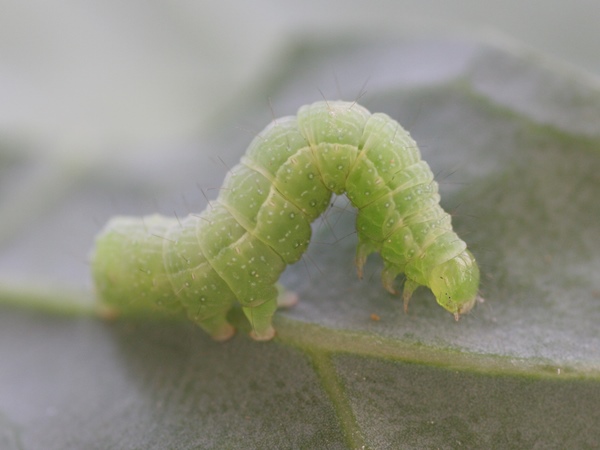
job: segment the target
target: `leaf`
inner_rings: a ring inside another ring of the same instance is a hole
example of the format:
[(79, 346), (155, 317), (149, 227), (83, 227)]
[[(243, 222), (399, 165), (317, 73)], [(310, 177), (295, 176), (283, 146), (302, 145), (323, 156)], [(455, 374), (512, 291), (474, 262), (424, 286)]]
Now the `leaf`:
[[(5, 251), (0, 260), (0, 361), (0, 447), (10, 449), (151, 448), (592, 448), (600, 438), (600, 337), (596, 329), (600, 318), (600, 202), (600, 87), (594, 82), (524, 50), (457, 41), (369, 41), (344, 38), (326, 43), (304, 40), (271, 64), (273, 71), (238, 106), (221, 110), (227, 124), (193, 148), (120, 154), (69, 167), (68, 157), (57, 162), (61, 190), (52, 193), (53, 202), (44, 211), (33, 201), (18, 226), (0, 224)], [(94, 317), (86, 258), (95, 234), (110, 215), (158, 212), (183, 215), (206, 206), (198, 182), (212, 199), (228, 167), (237, 161), (252, 136), (233, 127), (250, 122), (257, 132), (271, 119), (265, 99), (271, 97), (276, 115), (293, 114), (299, 105), (320, 99), (319, 86), (326, 98), (336, 98), (330, 65), (339, 73), (352, 73), (355, 89), (344, 97), (356, 97), (369, 71), (372, 75), (360, 102), (371, 110), (389, 113), (410, 130), (440, 181), (443, 207), (454, 212), (455, 229), (469, 244), (482, 266), (482, 303), (457, 323), (436, 304), (430, 292), (418, 289), (405, 316), (400, 300), (386, 293), (379, 283), (381, 261), (371, 258), (363, 281), (356, 280), (353, 264), (356, 241), (353, 231), (354, 214), (341, 197), (316, 227), (306, 260), (289, 268), (281, 281), (300, 295), (300, 304), (276, 316), (277, 338), (268, 344), (252, 342), (244, 333), (249, 329), (238, 309), (231, 314), (241, 330), (231, 342), (217, 344), (190, 323), (166, 319), (125, 319), (107, 323)], [(6, 158), (10, 174), (17, 170), (34, 179), (36, 153), (26, 159)], [(49, 195), (47, 184), (39, 183), (35, 195)], [(1, 186), (9, 190), (17, 181), (10, 177)]]

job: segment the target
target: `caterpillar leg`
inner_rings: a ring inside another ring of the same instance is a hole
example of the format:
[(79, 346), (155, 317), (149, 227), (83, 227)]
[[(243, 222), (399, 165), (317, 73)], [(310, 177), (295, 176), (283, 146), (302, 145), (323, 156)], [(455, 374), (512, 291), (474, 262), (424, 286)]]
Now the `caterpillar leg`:
[(284, 286), (277, 282), (276, 286), (278, 295), (277, 300), (277, 304), (278, 308), (288, 308), (292, 307), (296, 305), (298, 301), (298, 296), (295, 292), (286, 290)]
[(357, 271), (357, 275), (360, 280), (363, 276), (363, 268), (366, 262), (368, 256), (376, 251), (376, 248), (370, 243), (360, 238), (357, 248), (357, 252), (355, 258), (355, 263)]
[(413, 293), (420, 285), (416, 282), (409, 279), (406, 279), (405, 283), (404, 284), (403, 294), (404, 308), (405, 313), (408, 313), (408, 307), (410, 299)]
[(226, 312), (214, 316), (196, 321), (197, 324), (204, 330), (211, 335), (212, 338), (217, 341), (224, 341), (230, 339), (235, 333), (235, 328), (227, 321)]
[(272, 317), (278, 306), (277, 298), (273, 298), (259, 305), (251, 307), (243, 307), (243, 310), (252, 327), (250, 335), (253, 339), (262, 341), (271, 340), (275, 335), (275, 330), (272, 325)]
[(382, 282), (385, 289), (389, 292), (394, 295), (398, 294), (398, 292), (394, 286), (394, 282), (396, 278), (400, 273), (401, 271), (390, 266), (386, 266), (382, 272)]

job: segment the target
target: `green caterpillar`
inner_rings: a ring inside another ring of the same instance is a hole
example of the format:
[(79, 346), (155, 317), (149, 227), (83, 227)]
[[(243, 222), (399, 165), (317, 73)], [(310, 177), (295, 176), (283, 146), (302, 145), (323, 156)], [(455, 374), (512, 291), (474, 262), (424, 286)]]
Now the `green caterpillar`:
[(368, 254), (379, 251), (384, 261), (383, 286), (394, 294), (393, 280), (403, 272), (406, 277), (403, 294), (405, 309), (414, 290), (421, 285), (431, 288), (438, 303), (458, 318), (474, 306), (479, 284), (479, 269), (473, 256), (452, 229), (451, 218), (439, 205), (438, 186), (427, 163), (421, 160), (417, 145), (400, 125), (385, 114), (373, 114), (354, 102), (316, 102), (300, 108), (296, 117), (278, 118), (253, 140), (241, 162), (229, 172), (217, 200), (199, 215), (192, 214), (181, 221), (157, 215), (140, 218), (118, 217), (112, 219), (97, 238), (92, 263), (93, 276), (99, 296), (105, 304), (121, 311), (142, 311), (154, 308), (181, 311), (218, 341), (232, 337), (234, 330), (225, 317), (235, 301), (239, 302), (252, 327), (251, 337), (258, 340), (269, 340), (275, 335), (271, 318), (285, 295), (276, 282), (287, 265), (298, 261), (309, 244), (312, 222), (328, 208), (332, 193), (345, 194), (358, 210), (356, 225), (359, 240), (356, 261), (359, 277)]

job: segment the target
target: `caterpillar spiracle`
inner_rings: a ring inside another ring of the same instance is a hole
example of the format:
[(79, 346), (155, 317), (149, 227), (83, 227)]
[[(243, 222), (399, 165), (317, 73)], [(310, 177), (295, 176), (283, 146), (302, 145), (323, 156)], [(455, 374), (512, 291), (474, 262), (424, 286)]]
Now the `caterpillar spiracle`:
[(345, 193), (358, 212), (356, 226), (359, 242), (355, 261), (359, 278), (368, 255), (379, 251), (384, 263), (382, 282), (387, 291), (397, 293), (392, 283), (399, 274), (405, 273), (403, 293), (405, 309), (414, 290), (421, 285), (432, 289), (438, 303), (457, 318), (474, 306), (479, 284), (479, 270), (474, 257), (452, 228), (451, 217), (439, 204), (438, 186), (427, 163), (422, 160), (416, 143), (396, 121), (381, 113), (372, 114), (357, 103), (323, 101), (301, 107), (296, 115), (275, 120), (253, 140), (239, 164), (229, 172), (217, 199), (202, 214), (192, 214), (181, 220), (155, 215), (140, 218), (114, 217), (97, 238), (92, 260), (92, 273), (101, 302), (119, 311), (140, 311), (156, 308), (183, 312), (216, 340), (224, 340), (232, 336), (235, 330), (225, 317), (235, 301), (239, 302), (252, 328), (251, 336), (257, 340), (269, 340), (275, 335), (272, 317), (285, 294), (276, 282), (287, 265), (297, 262), (307, 248), (311, 235), (311, 223), (327, 209), (332, 195)]

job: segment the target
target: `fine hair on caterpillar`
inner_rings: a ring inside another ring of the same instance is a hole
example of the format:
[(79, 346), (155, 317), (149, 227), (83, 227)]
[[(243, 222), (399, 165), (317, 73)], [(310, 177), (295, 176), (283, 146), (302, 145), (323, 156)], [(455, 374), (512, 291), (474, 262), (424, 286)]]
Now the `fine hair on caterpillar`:
[(252, 328), (251, 336), (258, 340), (269, 340), (275, 335), (271, 319), (278, 306), (294, 298), (276, 283), (286, 266), (298, 261), (305, 252), (311, 237), (311, 223), (329, 207), (332, 195), (345, 194), (356, 210), (356, 231), (359, 241), (356, 256), (357, 271), (360, 278), (369, 253), (380, 252), (384, 265), (382, 279), (385, 289), (395, 294), (394, 279), (402, 273), (405, 277), (403, 295), (405, 310), (415, 288), (425, 286), (432, 290), (438, 303), (457, 318), (472, 308), (476, 300), (479, 283), (479, 269), (472, 254), (452, 229), (451, 216), (440, 207), (438, 186), (428, 165), (422, 160), (416, 143), (396, 121), (381, 113), (372, 114), (356, 102), (322, 101), (300, 108), (297, 115), (276, 119), (254, 138), (239, 164), (229, 170), (218, 196), (202, 213), (173, 218), (158, 215), (112, 218), (97, 238), (92, 260), (92, 271), (98, 296), (104, 304), (118, 311), (131, 312), (159, 309), (184, 313), (217, 340), (229, 339), (235, 330), (225, 317), (235, 302), (239, 302)]

